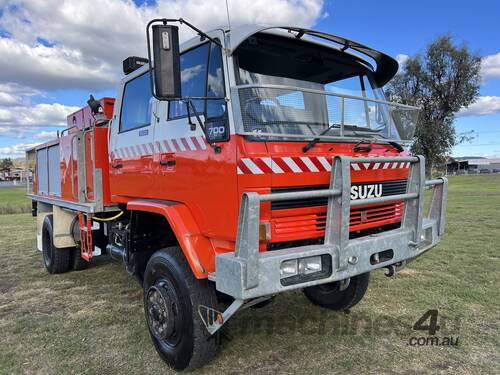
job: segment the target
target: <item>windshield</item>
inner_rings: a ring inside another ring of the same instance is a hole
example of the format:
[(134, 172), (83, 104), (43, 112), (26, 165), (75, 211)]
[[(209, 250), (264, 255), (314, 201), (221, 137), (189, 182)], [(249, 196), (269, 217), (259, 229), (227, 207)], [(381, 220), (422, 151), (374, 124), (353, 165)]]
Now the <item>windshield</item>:
[(385, 102), (383, 91), (374, 84), (370, 67), (362, 60), (333, 49), (301, 41), (269, 34), (257, 34), (246, 41), (236, 50), (237, 76), (239, 87), (239, 96), (245, 132), (297, 136), (315, 136), (326, 131), (325, 136), (343, 136), (360, 138), (381, 138), (395, 140), (408, 140), (412, 138), (419, 112), (412, 108)]

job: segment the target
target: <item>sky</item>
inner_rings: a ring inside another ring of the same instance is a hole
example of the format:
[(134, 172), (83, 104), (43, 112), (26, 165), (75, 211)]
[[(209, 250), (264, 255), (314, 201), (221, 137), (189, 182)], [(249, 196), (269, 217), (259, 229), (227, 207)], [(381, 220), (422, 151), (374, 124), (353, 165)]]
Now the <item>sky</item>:
[[(55, 137), (57, 131), (64, 129), (66, 116), (84, 105), (91, 92), (95, 97), (114, 96), (121, 76), (122, 59), (132, 55), (146, 56), (144, 24), (149, 20), (158, 17), (182, 17), (203, 29), (209, 29), (227, 23), (225, 0), (99, 0), (0, 0), (0, 157), (19, 157), (24, 155), (24, 149)], [(476, 136), (473, 142), (455, 146), (452, 156), (473, 156), (500, 157), (500, 31), (497, 26), (500, 13), (500, 1), (492, 0), (421, 0), (416, 2), (383, 0), (228, 0), (232, 27), (252, 23), (296, 25), (310, 27), (355, 40), (390, 54), (403, 63), (407, 57), (424, 52), (426, 46), (440, 35), (451, 34), (456, 42), (465, 43), (482, 57), (482, 82), (479, 99), (474, 104), (458, 113), (455, 125), (457, 134), (473, 130)], [(185, 39), (190, 36), (182, 29), (181, 38)]]

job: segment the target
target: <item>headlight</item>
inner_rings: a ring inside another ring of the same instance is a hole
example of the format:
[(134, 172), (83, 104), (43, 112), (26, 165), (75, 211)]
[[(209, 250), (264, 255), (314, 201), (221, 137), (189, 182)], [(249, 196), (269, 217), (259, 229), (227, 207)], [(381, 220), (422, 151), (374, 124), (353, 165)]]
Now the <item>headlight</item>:
[(432, 229), (430, 226), (429, 228), (423, 229), (420, 236), (420, 246), (424, 246), (428, 245), (432, 243)]
[(312, 257), (304, 258), (299, 259), (299, 274), (307, 275), (316, 272), (321, 271), (322, 267), (322, 263), (321, 256), (316, 256)]
[(280, 274), (281, 278), (284, 278), (296, 275), (298, 274), (298, 264), (297, 259), (293, 259), (291, 260), (283, 261), (281, 264), (280, 270)]
[(293, 259), (283, 261), (280, 266), (280, 278), (281, 284), (285, 286), (328, 277), (331, 275), (331, 256), (327, 254), (323, 255)]

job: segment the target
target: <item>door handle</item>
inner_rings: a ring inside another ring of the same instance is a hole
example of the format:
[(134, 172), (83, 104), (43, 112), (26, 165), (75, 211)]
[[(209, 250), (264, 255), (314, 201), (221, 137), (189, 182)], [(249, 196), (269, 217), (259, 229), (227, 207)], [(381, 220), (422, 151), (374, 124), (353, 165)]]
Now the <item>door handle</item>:
[(119, 169), (123, 167), (123, 164), (119, 163), (112, 163), (111, 166), (112, 168)]
[(159, 161), (160, 165), (165, 166), (175, 166), (176, 164), (176, 160), (171, 159), (169, 160), (161, 160)]

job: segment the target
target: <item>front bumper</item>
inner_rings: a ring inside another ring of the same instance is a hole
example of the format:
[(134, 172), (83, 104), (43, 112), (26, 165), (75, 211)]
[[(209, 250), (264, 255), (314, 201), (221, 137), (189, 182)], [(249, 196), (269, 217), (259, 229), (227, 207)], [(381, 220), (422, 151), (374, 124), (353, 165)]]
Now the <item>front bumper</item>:
[[(447, 178), (442, 178), (425, 182), (424, 157), (380, 157), (358, 158), (336, 156), (334, 161), (330, 186), (327, 190), (260, 195), (256, 193), (246, 193), (242, 196), (235, 253), (223, 253), (216, 257), (216, 273), (209, 276), (216, 282), (216, 289), (239, 300), (246, 300), (275, 294), (289, 290), (341, 280), (383, 267), (413, 259), (436, 245), (440, 240), (444, 232), (447, 189)], [(324, 244), (298, 247), (259, 253), (259, 232), (260, 202), (267, 201), (308, 198), (313, 196), (328, 197), (327, 219)], [(381, 162), (410, 162), (411, 166), (406, 194), (397, 195), (353, 201), (350, 200), (350, 171), (352, 162), (360, 163)], [(349, 235), (349, 215), (351, 206), (406, 200), (401, 228), (350, 240)], [(280, 278), (280, 266), (283, 261), (317, 255), (329, 255), (331, 260), (331, 274), (322, 278), (289, 285), (283, 285)], [(428, 213), (424, 217), (424, 186), (432, 187), (432, 196)], [(392, 250), (390, 259), (384, 258), (374, 263), (372, 255)]]

